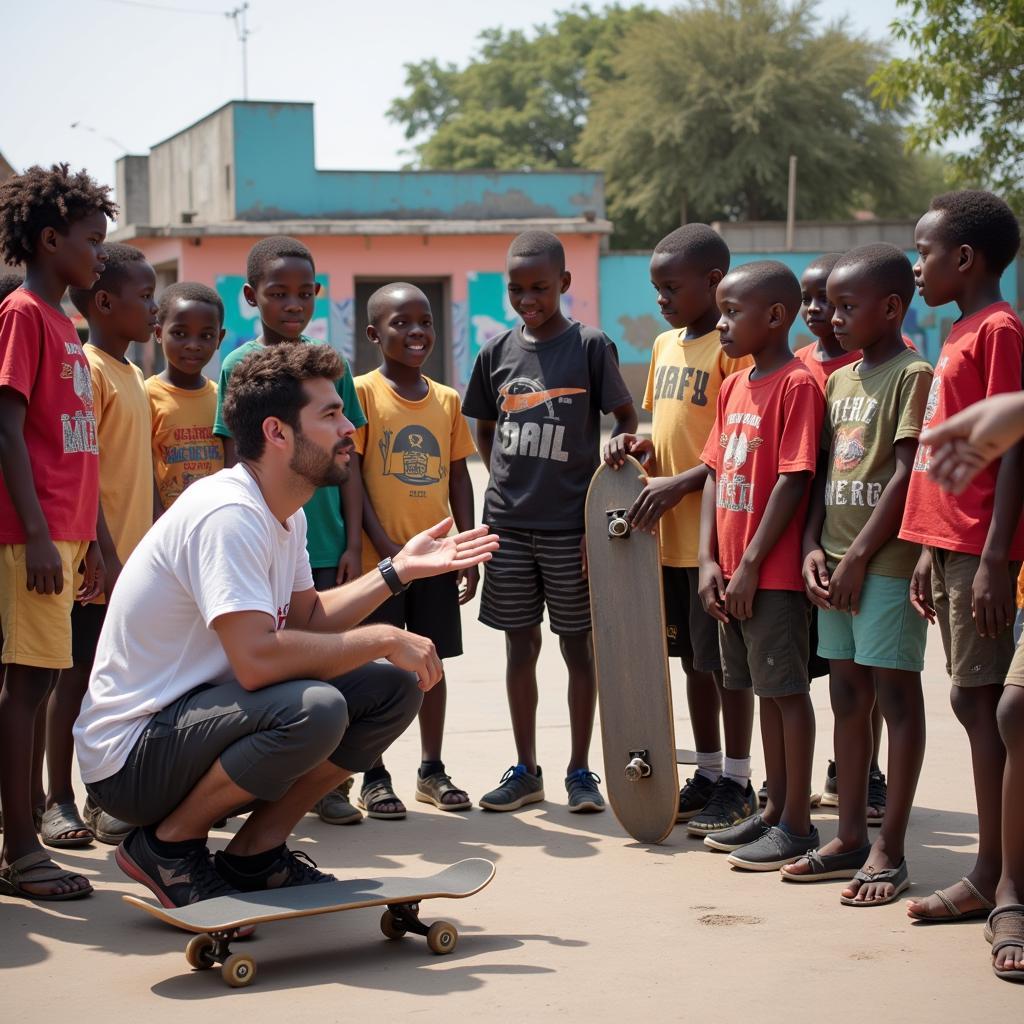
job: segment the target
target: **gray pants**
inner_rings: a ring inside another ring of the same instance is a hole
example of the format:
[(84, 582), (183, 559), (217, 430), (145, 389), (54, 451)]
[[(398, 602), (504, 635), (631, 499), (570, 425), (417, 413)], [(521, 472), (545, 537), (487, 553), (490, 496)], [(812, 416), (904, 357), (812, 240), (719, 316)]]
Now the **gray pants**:
[(114, 776), (86, 786), (96, 803), (113, 816), (134, 825), (156, 824), (176, 809), (218, 759), (232, 781), (261, 801), (277, 801), (301, 777), (327, 760), (351, 772), (367, 771), (416, 717), (422, 698), (415, 676), (384, 662), (375, 662), (328, 682), (301, 679), (279, 683), (250, 692), (235, 682), (197, 687), (164, 709), (151, 720), (133, 748), (125, 765)]

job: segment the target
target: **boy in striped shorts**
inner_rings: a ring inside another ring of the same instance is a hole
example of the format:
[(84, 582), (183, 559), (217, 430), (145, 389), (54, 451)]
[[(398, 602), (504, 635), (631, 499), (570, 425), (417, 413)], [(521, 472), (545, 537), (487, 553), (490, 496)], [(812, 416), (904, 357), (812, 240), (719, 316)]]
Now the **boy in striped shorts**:
[(637, 419), (633, 401), (619, 371), (614, 345), (601, 331), (581, 325), (564, 316), (559, 300), (571, 282), (561, 242), (547, 231), (529, 231), (515, 238), (508, 252), (508, 299), (523, 323), (491, 340), (478, 356), (463, 402), (464, 414), (477, 419), (478, 449), (490, 471), (483, 520), (501, 534), (502, 544), (485, 569), (479, 621), (506, 633), (506, 684), (518, 761), (505, 772), (497, 788), (484, 795), (479, 805), (492, 811), (511, 811), (544, 798), (542, 773), (536, 755), (537, 662), (541, 645), (541, 625), (545, 603), (568, 671), (571, 750), (565, 782), (570, 812), (603, 811), (604, 801), (588, 763), (596, 697), (589, 600), (583, 549), (584, 504), (589, 481), (599, 462), (600, 414), (609, 412), (615, 417), (615, 433), (636, 431)]

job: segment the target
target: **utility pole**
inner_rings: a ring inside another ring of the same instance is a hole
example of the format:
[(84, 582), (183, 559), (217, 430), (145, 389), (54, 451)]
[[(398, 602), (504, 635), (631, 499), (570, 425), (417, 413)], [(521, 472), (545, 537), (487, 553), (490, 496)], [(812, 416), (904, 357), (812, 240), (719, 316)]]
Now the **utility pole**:
[(247, 27), (246, 13), (249, 7), (247, 0), (237, 7), (229, 11), (225, 12), (225, 16), (234, 22), (238, 40), (241, 44), (242, 56), (243, 100), (248, 100), (247, 41), (250, 33)]
[(786, 251), (792, 251), (794, 247), (795, 224), (796, 216), (795, 205), (796, 199), (797, 158), (794, 154), (789, 156), (789, 168), (786, 229)]

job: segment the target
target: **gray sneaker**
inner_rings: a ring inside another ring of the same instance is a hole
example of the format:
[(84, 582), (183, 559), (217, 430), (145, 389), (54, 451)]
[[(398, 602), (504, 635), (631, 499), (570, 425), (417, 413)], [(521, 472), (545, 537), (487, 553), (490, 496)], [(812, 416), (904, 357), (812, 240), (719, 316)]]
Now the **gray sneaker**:
[(709, 848), (725, 852), (732, 852), (750, 844), (759, 839), (770, 830), (771, 826), (765, 823), (761, 815), (757, 814), (724, 830), (704, 836), (703, 843)]
[(349, 825), (361, 822), (363, 818), (361, 811), (352, 805), (349, 797), (354, 781), (351, 777), (317, 801), (312, 810), (318, 815), (323, 822), (333, 825)]
[(599, 812), (605, 810), (605, 801), (597, 787), (597, 783), (601, 781), (599, 776), (587, 769), (579, 769), (566, 776), (565, 784), (568, 795), (568, 810), (573, 813), (590, 812)]
[(759, 838), (745, 846), (732, 852), (727, 859), (729, 864), (742, 869), (756, 871), (769, 871), (776, 870), (817, 848), (820, 844), (818, 830), (814, 827), (808, 836), (794, 836), (780, 826), (773, 826)]
[(538, 764), (536, 775), (529, 773), (524, 765), (518, 764), (509, 768), (503, 775), (497, 788), (485, 794), (479, 801), (481, 807), (494, 811), (514, 811), (530, 803), (543, 801), (545, 797), (541, 769)]

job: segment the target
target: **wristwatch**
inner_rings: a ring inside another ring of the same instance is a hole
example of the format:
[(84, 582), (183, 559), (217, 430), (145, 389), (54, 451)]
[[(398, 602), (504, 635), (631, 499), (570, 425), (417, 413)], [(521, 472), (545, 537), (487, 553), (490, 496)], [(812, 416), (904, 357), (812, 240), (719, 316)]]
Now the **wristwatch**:
[(377, 567), (390, 590), (392, 595), (396, 596), (402, 593), (408, 588), (409, 584), (403, 584), (394, 566), (390, 557), (386, 557), (378, 563)]

